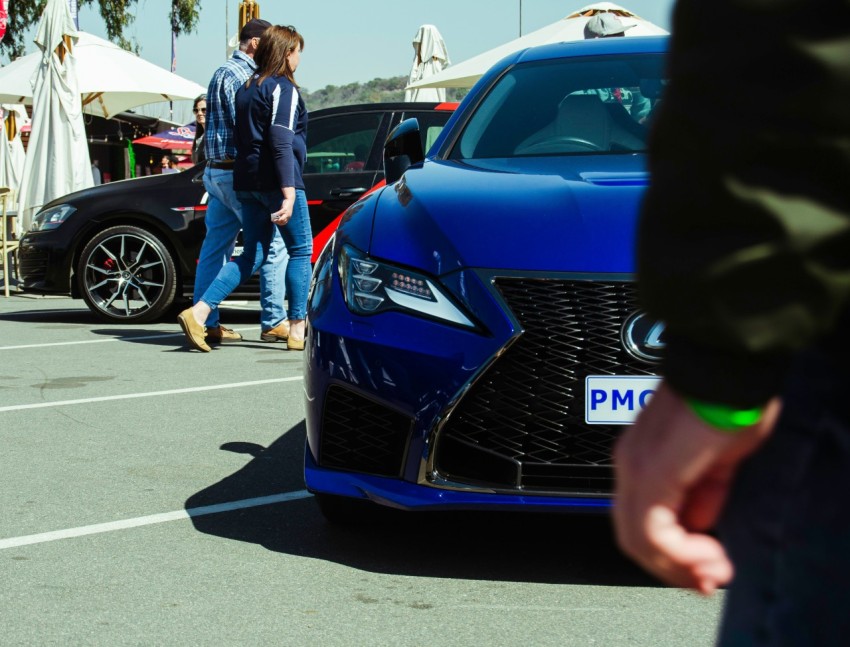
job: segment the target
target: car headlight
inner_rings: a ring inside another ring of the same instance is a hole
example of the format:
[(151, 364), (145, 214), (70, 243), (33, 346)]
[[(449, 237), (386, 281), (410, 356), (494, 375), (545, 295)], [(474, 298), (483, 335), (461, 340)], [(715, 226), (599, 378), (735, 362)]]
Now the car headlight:
[(33, 218), (31, 224), (30, 231), (43, 231), (57, 228), (72, 214), (77, 210), (74, 206), (67, 204), (61, 204), (38, 212)]
[(370, 315), (389, 310), (411, 311), (473, 329), (476, 325), (455, 305), (446, 293), (425, 275), (374, 260), (350, 245), (344, 245), (339, 253), (338, 268), (346, 303), (352, 312), (362, 315)]

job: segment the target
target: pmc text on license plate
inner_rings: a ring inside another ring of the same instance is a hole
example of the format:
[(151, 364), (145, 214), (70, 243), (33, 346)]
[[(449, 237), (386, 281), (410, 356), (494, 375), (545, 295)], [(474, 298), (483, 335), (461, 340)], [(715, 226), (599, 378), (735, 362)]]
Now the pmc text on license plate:
[(590, 424), (630, 424), (636, 419), (637, 415), (646, 405), (660, 383), (660, 378), (635, 376), (587, 376), (585, 392), (585, 423)]

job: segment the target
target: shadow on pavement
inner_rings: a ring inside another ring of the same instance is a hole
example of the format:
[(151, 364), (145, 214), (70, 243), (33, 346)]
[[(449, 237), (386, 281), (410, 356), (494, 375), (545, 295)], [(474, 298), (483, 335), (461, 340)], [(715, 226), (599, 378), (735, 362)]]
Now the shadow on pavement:
[(117, 328), (91, 329), (90, 332), (95, 335), (101, 335), (105, 337), (114, 338), (118, 341), (128, 343), (135, 343), (153, 346), (169, 347), (173, 350), (181, 350), (184, 345), (184, 335), (175, 323), (176, 330), (146, 329), (142, 325), (132, 328)]
[[(24, 324), (35, 330), (67, 330), (69, 326), (86, 327), (89, 334), (116, 339), (116, 341), (168, 348), (176, 352), (193, 352), (188, 347), (176, 319), (178, 313), (191, 302), (182, 299), (155, 321), (137, 324), (119, 322), (111, 325), (97, 316), (81, 302), (68, 299), (56, 299), (57, 308), (37, 308), (0, 313), (0, 320)], [(245, 347), (267, 350), (282, 350), (282, 345), (263, 342), (259, 339), (260, 330), (258, 302), (250, 302), (246, 305), (236, 306), (225, 303), (221, 310), (221, 319), (225, 326), (239, 328), (244, 338), (241, 342), (227, 343), (228, 346)]]
[[(621, 586), (660, 586), (620, 554), (613, 540), (608, 518), (514, 513), (446, 512), (406, 513), (387, 509), (356, 527), (338, 527), (325, 522), (313, 498), (191, 518), (198, 531), (228, 539), (254, 543), (276, 552), (330, 561), (371, 572), (390, 574), (482, 580)], [(303, 457), (306, 429), (303, 422), (266, 448), (250, 443), (231, 442), (220, 449), (246, 454), (252, 458), (244, 468), (187, 499), (185, 509), (303, 490)]]
[(79, 309), (45, 310), (41, 309), (23, 310), (7, 312), (0, 314), (0, 321), (5, 321), (34, 324), (36, 328), (47, 328), (54, 324), (65, 326), (69, 324), (80, 325), (89, 325), (103, 323), (89, 310), (84, 307)]
[[(117, 328), (97, 329), (89, 330), (93, 334), (117, 339), (121, 342), (163, 347), (175, 352), (199, 352), (189, 346), (179, 326), (175, 323), (174, 330), (146, 329), (142, 327), (118, 329)], [(286, 351), (286, 344), (262, 342), (259, 338), (259, 324), (255, 331), (242, 331), (243, 340), (224, 344), (227, 348), (250, 348), (254, 350)], [(221, 344), (211, 344), (212, 352), (216, 352), (221, 349)]]
[[(88, 325), (97, 324), (108, 325), (107, 321), (96, 316), (82, 301), (62, 298), (45, 302), (33, 301), (35, 308), (0, 313), (0, 321), (24, 322), (38, 324), (69, 324)], [(221, 320), (227, 326), (256, 324), (259, 329), (259, 302), (251, 301), (244, 305), (233, 305), (226, 302), (221, 306)], [(190, 300), (180, 298), (162, 315), (156, 319), (127, 329), (135, 333), (144, 332), (141, 326), (159, 324), (174, 324), (175, 329), (179, 331), (176, 318), (179, 313), (191, 304)], [(117, 322), (114, 325), (135, 326), (131, 323)], [(56, 304), (55, 308), (49, 306)]]

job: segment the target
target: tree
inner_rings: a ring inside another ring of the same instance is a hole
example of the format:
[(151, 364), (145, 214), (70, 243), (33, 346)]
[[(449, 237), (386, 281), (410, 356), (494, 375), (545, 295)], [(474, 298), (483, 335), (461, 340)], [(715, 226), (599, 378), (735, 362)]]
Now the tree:
[[(26, 47), (25, 37), (27, 30), (38, 22), (47, 0), (13, 0), (9, 4), (9, 16), (6, 35), (0, 43), (0, 53), (13, 59), (24, 54)], [(135, 10), (138, 0), (77, 0), (80, 7), (93, 5), (97, 7), (106, 27), (108, 38), (123, 48), (133, 50), (137, 49), (124, 35), (125, 29), (133, 22)], [(172, 7), (167, 17), (170, 17), (174, 33), (178, 35), (195, 31), (200, 17), (200, 0), (172, 0)]]

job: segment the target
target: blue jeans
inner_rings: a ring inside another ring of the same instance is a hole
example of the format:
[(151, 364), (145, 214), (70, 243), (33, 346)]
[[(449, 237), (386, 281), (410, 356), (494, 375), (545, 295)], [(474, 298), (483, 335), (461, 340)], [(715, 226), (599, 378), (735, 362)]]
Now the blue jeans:
[(312, 235), (306, 197), (304, 190), (296, 190), (296, 199), (291, 220), (284, 226), (278, 226), (271, 222), (270, 214), (279, 210), (282, 198), (280, 190), (269, 192), (235, 192), (243, 209), (243, 254), (235, 260), (227, 263), (200, 299), (214, 309), (237, 287), (248, 278), (263, 264), (269, 253), (269, 248), (276, 229), (280, 232), (289, 256), (285, 276), (287, 303), (287, 320), (305, 319), (311, 268), (310, 263), (312, 252)]
[(850, 630), (850, 500), (850, 379), (846, 370), (850, 356), (846, 342), (837, 341), (806, 352), (797, 359), (783, 394), (782, 416), (771, 438), (741, 467), (719, 526), (720, 536), (735, 565), (735, 577), (728, 591), (718, 644), (724, 647), (762, 646), (779, 647), (814, 647), (846, 644)]
[[(226, 263), (230, 260), (237, 234), (242, 227), (242, 207), (233, 188), (233, 171), (224, 169), (214, 169), (207, 167), (203, 179), (209, 198), (205, 221), (207, 231), (201, 249), (196, 272), (194, 288), (194, 303), (198, 302)], [(284, 280), (288, 257), (282, 237), (277, 233), (272, 239), (267, 262), (260, 267), (260, 285), (261, 329), (267, 330), (277, 326), (284, 318)], [(215, 327), (219, 325), (219, 313), (216, 307), (207, 318), (206, 326)]]

